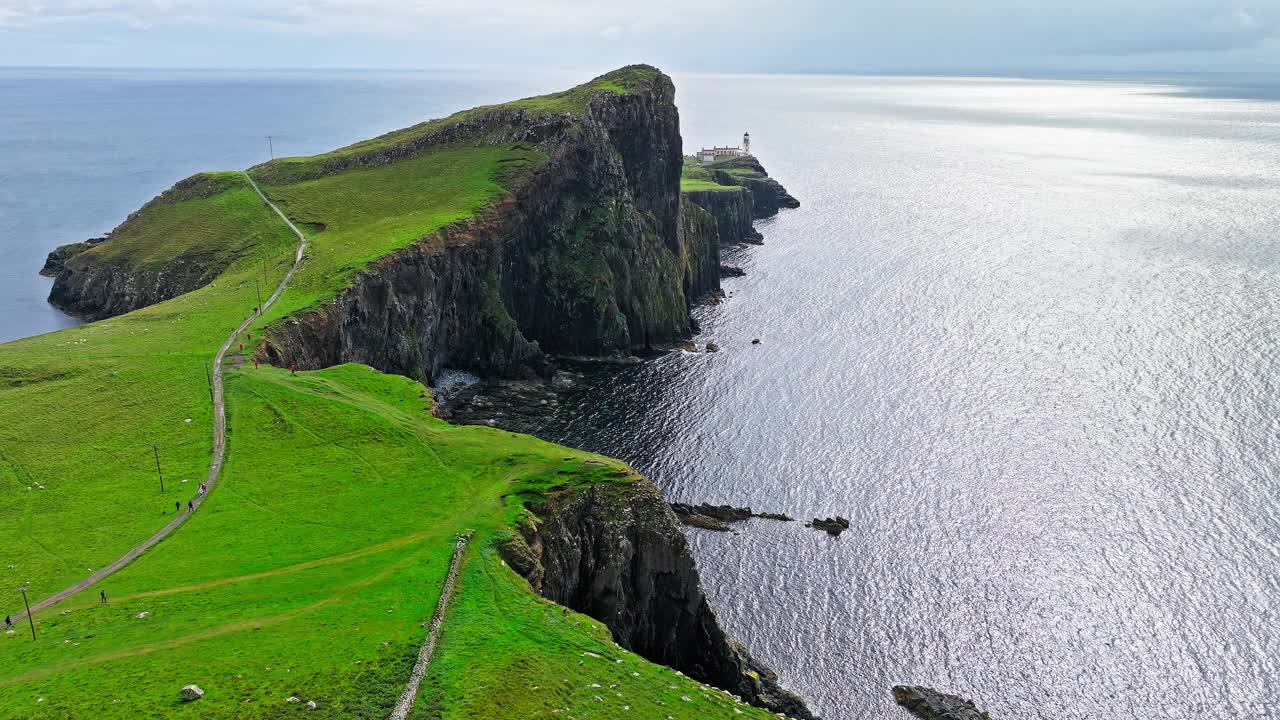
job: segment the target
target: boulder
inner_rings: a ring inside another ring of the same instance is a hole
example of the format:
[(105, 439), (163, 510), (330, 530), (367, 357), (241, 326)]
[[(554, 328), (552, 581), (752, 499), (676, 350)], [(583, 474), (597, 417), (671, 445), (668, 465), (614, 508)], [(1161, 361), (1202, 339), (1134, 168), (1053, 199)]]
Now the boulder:
[(972, 701), (961, 697), (942, 693), (927, 687), (917, 686), (895, 686), (892, 690), (895, 701), (913, 715), (922, 720), (991, 720), (990, 715), (978, 709)]
[(706, 343), (705, 347), (705, 351), (709, 353), (719, 352), (720, 348), (717, 343)]
[(196, 685), (190, 684), (181, 688), (180, 695), (182, 701), (187, 702), (194, 701), (202, 698), (204, 694), (204, 691)]
[(314, 701), (308, 701), (305, 706), (307, 710), (312, 711), (317, 710), (319, 705)]

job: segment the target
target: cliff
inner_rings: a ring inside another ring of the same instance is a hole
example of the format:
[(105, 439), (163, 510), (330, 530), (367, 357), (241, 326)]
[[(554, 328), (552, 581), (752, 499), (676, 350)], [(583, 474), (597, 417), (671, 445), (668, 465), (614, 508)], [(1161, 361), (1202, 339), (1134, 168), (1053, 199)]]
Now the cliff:
[[(430, 381), (446, 366), (506, 377), (545, 375), (552, 367), (550, 355), (613, 356), (659, 348), (691, 334), (690, 306), (697, 297), (718, 288), (718, 247), (710, 240), (711, 224), (680, 201), (681, 139), (671, 80), (652, 68), (634, 67), (606, 75), (577, 90), (581, 108), (547, 115), (520, 104), (480, 109), (424, 127), (401, 139), (318, 158), (301, 178), (287, 163), (266, 164), (251, 171), (267, 188), (388, 162), (453, 146), (517, 143), (542, 157), (509, 186), (510, 196), (474, 217), (454, 224), (370, 265), (333, 301), (271, 328), (263, 356), (274, 363), (313, 368), (352, 361)], [(625, 77), (625, 92), (590, 88), (613, 84)]]
[(774, 215), (783, 207), (794, 208), (799, 206), (799, 202), (787, 192), (780, 183), (770, 177), (753, 156), (742, 156), (704, 165), (691, 157), (685, 158), (681, 181), (682, 194), (691, 203), (707, 211), (716, 220), (719, 241), (726, 243), (744, 242), (758, 244), (763, 241), (763, 236), (754, 228), (753, 220)]
[(716, 183), (729, 186), (740, 186), (750, 191), (753, 198), (753, 213), (755, 218), (763, 218), (773, 216), (782, 208), (799, 208), (799, 201), (788, 193), (780, 183), (770, 177), (755, 157), (749, 155), (728, 159), (704, 166)]
[(201, 173), (180, 181), (136, 211), (105, 237), (64, 245), (50, 252), (41, 273), (55, 278), (48, 301), (68, 313), (92, 320), (107, 318), (164, 301), (208, 284), (258, 241), (263, 230), (249, 227), (234, 228), (233, 236), (202, 232), (210, 218), (224, 219), (229, 204), (244, 199), (235, 192), (248, 190), (237, 173)]
[(779, 686), (775, 674), (752, 658), (744, 647), (727, 636), (703, 592), (695, 563), (675, 516), (652, 483), (641, 479), (626, 486), (600, 486), (552, 499), (544, 505), (531, 508), (535, 514), (503, 548), (504, 558), (544, 597), (605, 622), (619, 644), (651, 660), (680, 670), (689, 676), (728, 691), (750, 703), (795, 718), (814, 718), (801, 699)]
[(726, 188), (722, 190), (687, 190), (683, 193), (689, 202), (708, 212), (715, 219), (719, 241), (726, 243), (743, 242), (757, 244), (763, 242), (763, 236), (754, 228), (753, 221), (755, 216), (753, 194), (749, 189), (736, 187)]

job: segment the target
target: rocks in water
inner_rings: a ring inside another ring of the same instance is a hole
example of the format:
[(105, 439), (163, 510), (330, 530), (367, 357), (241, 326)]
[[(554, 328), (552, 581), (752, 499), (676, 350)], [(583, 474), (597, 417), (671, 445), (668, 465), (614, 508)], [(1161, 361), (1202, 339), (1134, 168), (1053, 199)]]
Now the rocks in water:
[(204, 694), (204, 691), (196, 685), (190, 684), (183, 687), (180, 692), (181, 701), (187, 702), (194, 701), (202, 698)]
[(895, 686), (892, 690), (896, 702), (918, 718), (925, 720), (991, 720), (990, 715), (978, 709), (971, 700), (939, 692), (930, 688), (919, 686)]
[(746, 275), (745, 271), (738, 267), (725, 264), (720, 264), (719, 269), (720, 275), (723, 277), (742, 277)]
[(754, 338), (751, 344), (756, 345), (762, 344), (761, 343), (761, 339), (759, 338)]
[(696, 344), (692, 342), (687, 341), (677, 344), (676, 348), (685, 352), (694, 353), (698, 353), (699, 350)]
[(704, 529), (723, 532), (727, 532), (732, 531), (732, 528), (723, 522), (717, 519), (696, 513), (682, 514), (677, 513), (677, 516), (683, 524)]
[(705, 351), (709, 353), (719, 352), (720, 346), (715, 343), (706, 343), (705, 347)]
[[(670, 503), (672, 510), (686, 524), (700, 527), (704, 527), (704, 522), (708, 520), (719, 524), (743, 521), (753, 517), (783, 521), (793, 521), (793, 518), (783, 513), (763, 512), (758, 513), (753, 511), (751, 507), (738, 507), (727, 505), (713, 505), (705, 503), (694, 505), (679, 503)], [(707, 529), (731, 529), (726, 527), (712, 527)], [(692, 522), (686, 518), (693, 518)]]
[(850, 524), (849, 520), (839, 516), (833, 518), (815, 518), (805, 526), (825, 531), (831, 535), (838, 536), (845, 530), (849, 528)]
[(721, 531), (732, 531), (726, 522), (743, 520), (751, 516), (750, 508), (736, 508), (729, 506), (714, 506), (706, 504), (694, 505), (679, 503), (671, 503), (672, 509), (683, 524), (710, 530)]
[(672, 510), (679, 516), (691, 514), (698, 514), (725, 522), (735, 522), (745, 520), (753, 516), (752, 508), (748, 507), (737, 507), (726, 505), (711, 505), (706, 503), (695, 505), (679, 503), (671, 503)]

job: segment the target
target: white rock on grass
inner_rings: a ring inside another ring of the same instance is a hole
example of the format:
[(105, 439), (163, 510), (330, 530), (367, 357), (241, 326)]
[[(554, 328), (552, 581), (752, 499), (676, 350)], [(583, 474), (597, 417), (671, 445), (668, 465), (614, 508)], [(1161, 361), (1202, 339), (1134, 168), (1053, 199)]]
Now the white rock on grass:
[(312, 711), (317, 710), (319, 705), (314, 701), (308, 701), (305, 706), (307, 710)]
[(181, 699), (186, 702), (197, 700), (203, 697), (204, 691), (196, 685), (190, 684), (182, 688), (180, 692)]
[(295, 696), (291, 696), (287, 698), (286, 697), (285, 702), (288, 703), (296, 703), (301, 702), (300, 698)]

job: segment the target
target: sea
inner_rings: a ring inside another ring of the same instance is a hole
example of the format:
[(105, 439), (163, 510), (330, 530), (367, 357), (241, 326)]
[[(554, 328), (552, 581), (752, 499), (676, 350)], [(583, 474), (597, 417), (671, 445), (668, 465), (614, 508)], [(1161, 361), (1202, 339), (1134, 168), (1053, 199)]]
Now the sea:
[[(972, 698), (997, 719), (1280, 718), (1280, 77), (1262, 74), (1011, 77), (675, 75), (686, 151), (751, 135), (754, 153), (803, 205), (758, 223), (765, 245), (726, 248), (726, 260), (747, 273), (724, 281), (725, 299), (698, 306), (699, 343), (718, 343), (719, 353), (672, 352), (634, 365), (590, 367), (532, 418), (529, 429), (548, 439), (624, 458), (652, 478), (672, 501), (728, 503), (805, 519), (841, 515), (851, 524), (838, 538), (794, 522), (751, 519), (731, 534), (688, 529), (706, 588), (723, 623), (827, 720), (906, 717), (891, 701), (893, 684), (922, 684)], [(49, 248), (106, 232), (146, 200), (195, 170), (240, 168), (276, 156), (317, 152), (470, 106), (566, 87), (591, 75), (464, 72), (7, 70), (0, 73), (0, 341), (45, 332), (76, 322), (45, 305), (49, 281), (36, 275)]]

